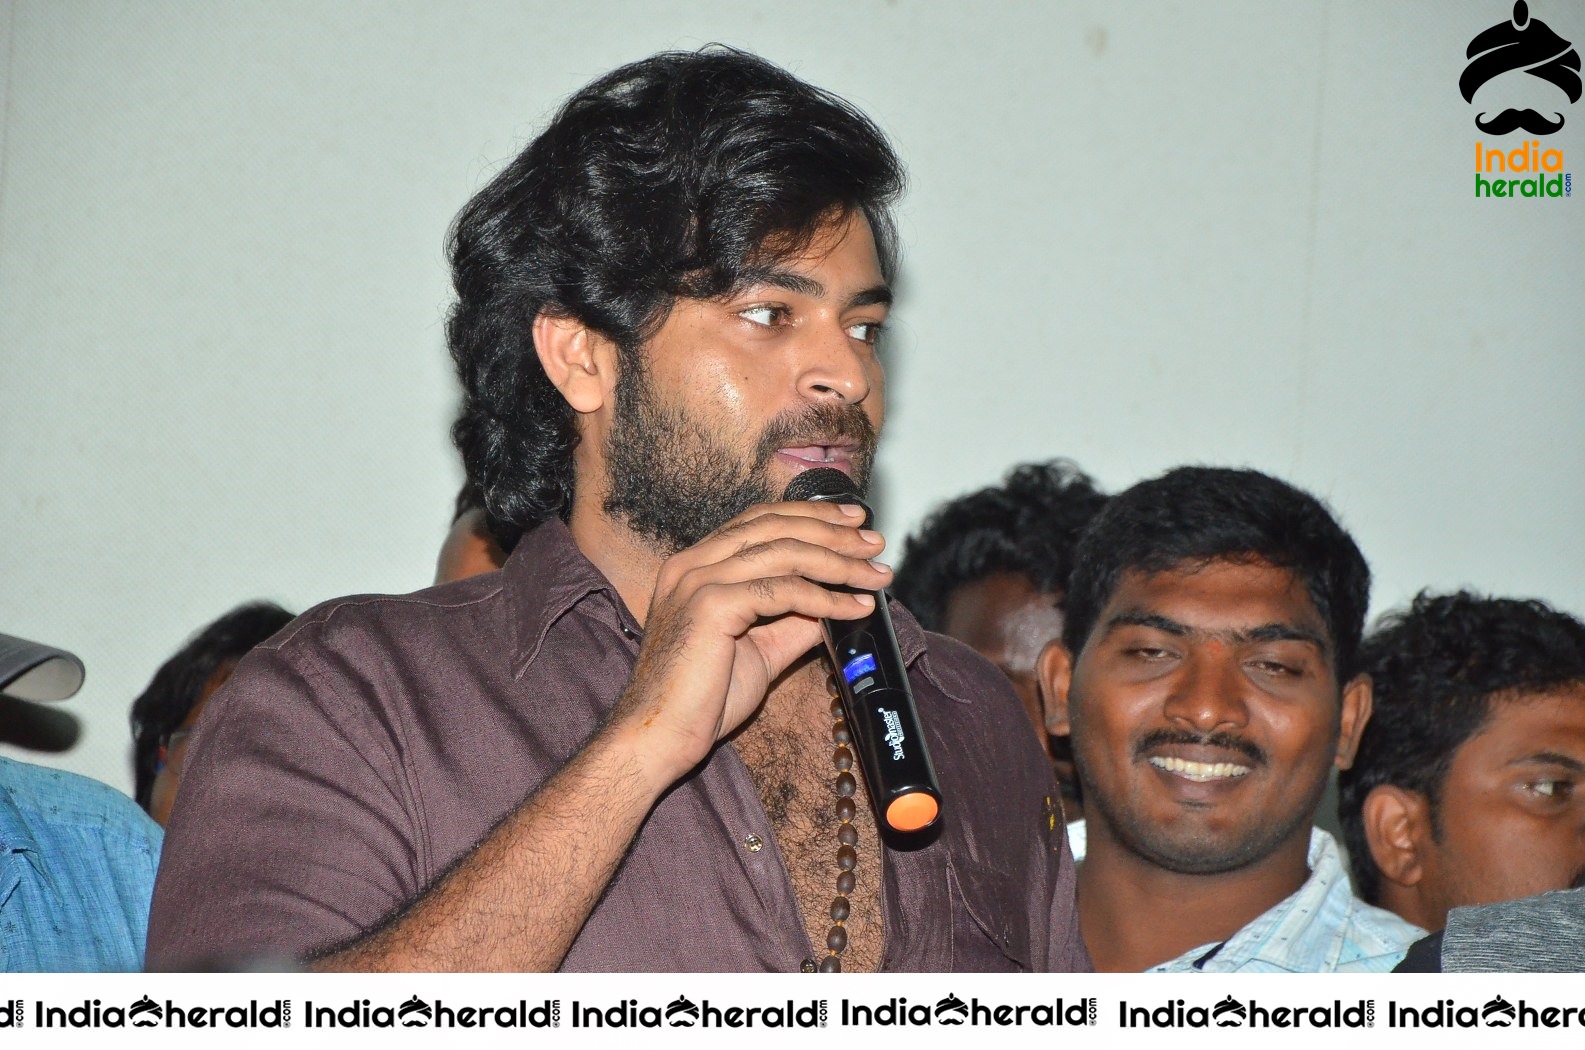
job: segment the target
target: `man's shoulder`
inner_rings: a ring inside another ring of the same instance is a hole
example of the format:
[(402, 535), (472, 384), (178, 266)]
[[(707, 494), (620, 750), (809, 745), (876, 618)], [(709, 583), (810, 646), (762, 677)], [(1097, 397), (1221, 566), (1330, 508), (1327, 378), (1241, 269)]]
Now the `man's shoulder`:
[(980, 653), (953, 637), (921, 630), (925, 643), (921, 660), (924, 672), (951, 698), (965, 704), (974, 705), (1004, 693), (1021, 710), (1011, 686), (1005, 675)]
[[(0, 786), (12, 817), (18, 818), (33, 837), (46, 836), (57, 830), (71, 829), (123, 840), (157, 850), (162, 836), (159, 826), (127, 795), (94, 779), (67, 771), (0, 757)], [(0, 810), (0, 819), (4, 819), (4, 810)]]
[(309, 608), (257, 649), (289, 650), (306, 642), (334, 642), (377, 631), (405, 631), (467, 617), (487, 610), (501, 598), (501, 573), (487, 573), (465, 579), (396, 595), (348, 595), (322, 602)]
[(1356, 896), (1341, 859), (1341, 854), (1333, 837), (1321, 828), (1312, 828), (1309, 855), (1312, 875), (1304, 890), (1285, 903), (1301, 918), (1306, 915), (1317, 928), (1311, 936), (1295, 938), (1296, 945), (1310, 944), (1322, 954), (1314, 968), (1330, 972), (1387, 972), (1400, 961), (1408, 949), (1425, 932), (1391, 912), (1372, 905)]
[[(1380, 962), (1388, 969), (1399, 961), (1414, 942), (1425, 936), (1426, 931), (1406, 921), (1394, 913), (1351, 896), (1349, 910), (1345, 920), (1343, 953), (1339, 958), (1339, 971), (1346, 971), (1361, 963)], [(1370, 969), (1383, 968), (1371, 965)]]

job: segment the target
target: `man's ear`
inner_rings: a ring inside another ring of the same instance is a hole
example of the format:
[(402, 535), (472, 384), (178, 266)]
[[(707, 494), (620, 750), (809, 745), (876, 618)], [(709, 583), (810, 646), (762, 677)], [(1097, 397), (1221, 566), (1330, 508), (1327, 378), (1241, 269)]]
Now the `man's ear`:
[(1405, 889), (1415, 887), (1425, 875), (1425, 866), (1418, 847), (1430, 839), (1430, 807), (1427, 799), (1418, 792), (1392, 785), (1379, 785), (1370, 792), (1362, 806), (1363, 829), (1372, 858), (1385, 879)]
[(1343, 690), (1341, 701), (1340, 728), (1333, 766), (1341, 770), (1350, 768), (1354, 760), (1361, 735), (1370, 718), (1373, 708), (1373, 685), (1369, 676), (1362, 674), (1351, 680)]
[(586, 414), (596, 412), (607, 404), (615, 388), (617, 362), (614, 343), (574, 318), (555, 315), (542, 310), (533, 323), (533, 341), (537, 355), (547, 376), (575, 412)]
[(1068, 699), (1072, 673), (1072, 659), (1061, 642), (1053, 640), (1044, 647), (1037, 659), (1036, 672), (1037, 689), (1042, 705), (1045, 729), (1051, 736), (1067, 736), (1071, 732)]

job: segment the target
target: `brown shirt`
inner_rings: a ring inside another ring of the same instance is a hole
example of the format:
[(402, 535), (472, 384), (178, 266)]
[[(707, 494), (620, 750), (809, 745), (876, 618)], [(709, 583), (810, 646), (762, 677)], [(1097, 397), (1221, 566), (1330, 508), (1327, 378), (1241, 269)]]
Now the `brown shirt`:
[[(371, 931), (415, 898), (566, 762), (598, 727), (632, 674), (641, 631), (607, 580), (583, 556), (560, 521), (526, 535), (504, 570), (409, 595), (343, 598), (314, 609), (246, 658), (212, 703), (194, 740), (160, 866), (149, 929), (148, 962), (153, 969), (309, 955)], [(945, 800), (940, 838), (922, 849), (883, 851), (884, 970), (995, 971), (1088, 969), (1074, 909), (1074, 868), (1056, 806), (1054, 780), (1008, 682), (989, 664), (955, 641), (925, 634), (910, 615), (892, 606), (901, 646)], [(658, 801), (563, 962), (568, 971), (795, 971), (816, 953), (811, 947), (782, 855), (750, 774), (729, 743)]]

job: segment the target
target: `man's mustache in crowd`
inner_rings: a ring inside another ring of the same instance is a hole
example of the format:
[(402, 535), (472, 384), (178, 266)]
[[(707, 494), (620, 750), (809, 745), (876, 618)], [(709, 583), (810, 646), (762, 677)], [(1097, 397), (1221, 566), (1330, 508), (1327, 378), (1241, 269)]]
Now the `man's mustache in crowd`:
[(1555, 123), (1534, 109), (1509, 109), (1502, 111), (1488, 119), (1482, 114), (1475, 119), (1477, 127), (1488, 134), (1501, 135), (1520, 129), (1534, 134), (1543, 135), (1554, 133), (1563, 127), (1564, 119), (1561, 113), (1557, 114)]
[(1228, 732), (1220, 731), (1204, 734), (1176, 728), (1161, 728), (1148, 732), (1137, 741), (1134, 748), (1135, 760), (1144, 759), (1150, 751), (1158, 747), (1175, 745), (1194, 746), (1206, 746), (1237, 752), (1249, 758), (1252, 763), (1263, 765), (1268, 760), (1264, 750), (1252, 742)]
[(874, 454), (877, 437), (875, 428), (861, 407), (850, 403), (828, 403), (815, 404), (805, 409), (786, 411), (773, 418), (764, 430), (757, 449), (754, 463), (756, 471), (769, 463), (780, 448), (820, 443), (850, 442), (854, 444), (853, 461), (860, 474), (867, 475)]

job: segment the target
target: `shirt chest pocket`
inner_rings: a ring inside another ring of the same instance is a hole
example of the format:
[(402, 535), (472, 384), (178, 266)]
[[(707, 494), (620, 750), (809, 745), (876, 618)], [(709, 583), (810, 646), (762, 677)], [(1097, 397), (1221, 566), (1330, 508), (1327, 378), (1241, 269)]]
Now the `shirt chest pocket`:
[(1023, 896), (1023, 887), (1015, 886), (1009, 874), (980, 866), (956, 861), (949, 855), (944, 858), (944, 874), (949, 902), (952, 970), (956, 972), (1027, 972), (1032, 970), (1029, 922), (1030, 910)]

